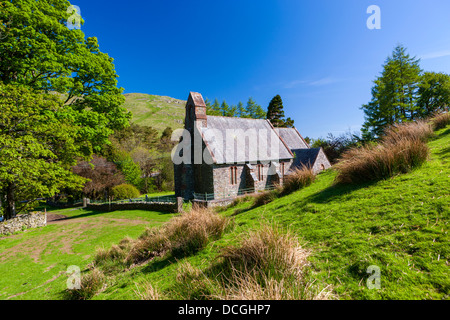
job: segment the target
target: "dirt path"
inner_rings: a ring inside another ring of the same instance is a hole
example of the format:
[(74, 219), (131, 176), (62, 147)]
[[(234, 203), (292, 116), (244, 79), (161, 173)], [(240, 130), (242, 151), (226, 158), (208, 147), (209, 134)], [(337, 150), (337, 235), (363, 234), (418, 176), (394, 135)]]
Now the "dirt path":
[(67, 216), (62, 215), (58, 214), (47, 213), (47, 224), (53, 224), (64, 220), (67, 219)]

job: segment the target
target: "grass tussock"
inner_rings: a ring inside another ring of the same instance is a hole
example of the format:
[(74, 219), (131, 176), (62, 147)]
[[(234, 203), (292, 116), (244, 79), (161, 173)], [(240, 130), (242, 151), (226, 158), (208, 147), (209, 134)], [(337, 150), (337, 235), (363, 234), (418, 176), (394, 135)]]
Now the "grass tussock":
[(231, 224), (230, 219), (213, 212), (211, 210), (197, 207), (170, 220), (164, 225), (158, 228), (147, 229), (142, 235), (135, 240), (128, 238), (124, 239), (117, 245), (112, 246), (109, 250), (99, 250), (94, 261), (96, 265), (101, 265), (105, 270), (112, 271), (116, 270), (121, 267), (140, 263), (156, 257), (164, 257), (170, 255), (177, 258), (194, 254), (205, 247), (210, 241), (220, 238), (225, 231)]
[(432, 126), (434, 130), (437, 130), (442, 129), (449, 125), (450, 125), (450, 112), (444, 112), (446, 113), (441, 113), (434, 116), (430, 121)]
[(286, 178), (281, 189), (281, 195), (287, 195), (310, 185), (314, 182), (316, 176), (315, 175), (313, 169), (306, 166), (301, 167), (303, 168), (297, 168), (288, 176)]
[(338, 164), (334, 165), (338, 172), (336, 179), (337, 183), (358, 183), (362, 182), (375, 181), (388, 178), (398, 174), (406, 173), (421, 165), (428, 159), (429, 149), (426, 142), (433, 134), (432, 127), (425, 122), (421, 121), (416, 123), (407, 123), (399, 124), (388, 129), (385, 134), (380, 143), (351, 149), (343, 154)]
[(96, 294), (102, 290), (106, 285), (106, 277), (102, 271), (95, 267), (92, 271), (85, 275), (81, 278), (80, 287), (79, 289), (75, 289), (67, 290), (68, 298), (74, 300), (87, 300), (92, 298)]
[(328, 288), (320, 291), (305, 279), (308, 264), (307, 259), (310, 252), (301, 247), (297, 238), (290, 233), (286, 233), (275, 227), (269, 226), (263, 226), (260, 230), (250, 233), (242, 242), (240, 246), (225, 248), (216, 259), (216, 263), (203, 272), (188, 263), (184, 263), (180, 269), (177, 278), (178, 283), (174, 291), (178, 293), (182, 299), (259, 300), (321, 299), (327, 299), (332, 296)]

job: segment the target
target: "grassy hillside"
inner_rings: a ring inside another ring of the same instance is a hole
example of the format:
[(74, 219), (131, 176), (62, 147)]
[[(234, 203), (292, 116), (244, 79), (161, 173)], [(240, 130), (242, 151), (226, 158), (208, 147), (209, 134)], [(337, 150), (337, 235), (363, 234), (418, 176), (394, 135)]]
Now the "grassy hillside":
[[(431, 153), (429, 161), (412, 172), (377, 182), (349, 186), (333, 184), (337, 172), (329, 170), (319, 174), (315, 182), (301, 190), (275, 200), (267, 205), (254, 208), (251, 197), (223, 210), (220, 214), (233, 219), (235, 224), (218, 239), (211, 240), (202, 250), (183, 257), (161, 256), (125, 269), (120, 265), (107, 265), (105, 285), (92, 299), (139, 299), (148, 293), (149, 284), (157, 291), (161, 299), (185, 298), (191, 288), (180, 286), (180, 269), (193, 268), (196, 274), (207, 272), (223, 249), (239, 245), (249, 231), (261, 229), (263, 223), (275, 223), (298, 237), (302, 246), (310, 251), (308, 272), (304, 276), (320, 290), (327, 286), (338, 299), (450, 299), (449, 246), (450, 186), (450, 126), (437, 132), (437, 136), (429, 142)], [(170, 219), (172, 215), (136, 211), (104, 213), (76, 211), (64, 211), (72, 220), (0, 239), (0, 299), (63, 299), (66, 277), (64, 272), (69, 265), (79, 265), (85, 274), (97, 248), (107, 248), (128, 236), (136, 239), (147, 225), (154, 226)], [(381, 270), (381, 289), (367, 289), (368, 266), (377, 265)], [(187, 282), (195, 287), (200, 281), (193, 277)]]
[[(321, 173), (312, 185), (290, 195), (277, 199), (265, 206), (253, 208), (253, 201), (249, 199), (223, 211), (223, 215), (234, 218), (234, 228), (223, 235), (221, 239), (211, 242), (200, 252), (183, 258), (157, 257), (126, 272), (121, 272), (110, 276), (107, 289), (94, 296), (94, 299), (135, 299), (151, 285), (152, 291), (156, 289), (160, 298), (186, 298), (187, 289), (179, 286), (180, 268), (197, 268), (194, 274), (207, 273), (223, 248), (237, 245), (245, 238), (248, 230), (259, 230), (264, 222), (275, 223), (299, 237), (303, 246), (312, 252), (309, 258), (311, 265), (306, 279), (320, 289), (330, 285), (336, 297), (340, 299), (448, 299), (450, 294), (449, 248), (450, 182), (450, 128), (437, 131), (437, 137), (429, 142), (431, 157), (427, 163), (410, 173), (377, 182), (350, 186), (333, 185), (336, 173), (331, 170)], [(369, 266), (378, 266), (381, 271), (381, 289), (369, 289), (366, 284), (369, 275), (367, 271)], [(187, 282), (194, 283), (201, 280), (193, 278)]]
[(169, 97), (136, 93), (125, 94), (125, 102), (123, 106), (133, 114), (132, 121), (133, 122), (140, 125), (150, 126), (161, 132), (167, 127), (169, 126), (173, 129), (183, 127), (183, 122), (185, 114), (185, 105), (186, 101), (176, 99)]

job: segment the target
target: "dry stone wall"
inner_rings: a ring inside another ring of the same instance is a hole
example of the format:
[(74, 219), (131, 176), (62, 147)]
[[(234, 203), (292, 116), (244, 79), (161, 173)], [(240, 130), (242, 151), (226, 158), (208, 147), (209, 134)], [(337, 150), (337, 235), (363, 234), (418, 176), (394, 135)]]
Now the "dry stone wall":
[(46, 226), (47, 220), (46, 213), (38, 212), (31, 212), (31, 213), (19, 215), (12, 219), (6, 221), (0, 222), (0, 234), (11, 234), (15, 232), (22, 231), (26, 229), (35, 228)]

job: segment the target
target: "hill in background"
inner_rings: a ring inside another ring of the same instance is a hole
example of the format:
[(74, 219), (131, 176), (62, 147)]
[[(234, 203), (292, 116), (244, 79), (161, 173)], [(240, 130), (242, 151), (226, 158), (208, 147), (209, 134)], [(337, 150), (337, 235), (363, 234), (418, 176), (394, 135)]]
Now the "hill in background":
[(132, 122), (144, 126), (150, 126), (161, 132), (167, 127), (171, 127), (173, 129), (182, 128), (185, 114), (185, 107), (186, 101), (180, 100), (165, 96), (136, 93), (130, 93), (128, 94), (124, 94), (125, 100), (123, 107), (132, 113)]

